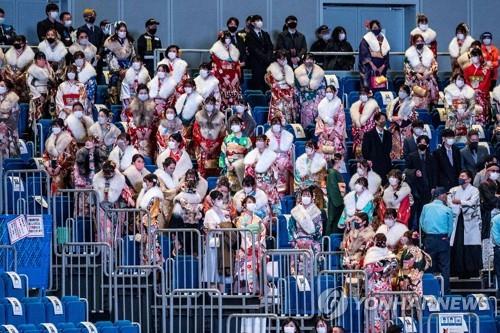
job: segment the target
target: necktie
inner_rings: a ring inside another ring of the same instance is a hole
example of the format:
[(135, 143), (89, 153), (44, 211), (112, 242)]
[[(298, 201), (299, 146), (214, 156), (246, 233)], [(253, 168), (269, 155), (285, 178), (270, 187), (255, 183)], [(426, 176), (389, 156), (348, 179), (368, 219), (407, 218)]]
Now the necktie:
[(236, 42), (236, 38), (233, 34), (231, 37), (232, 44), (234, 45), (238, 44)]
[(262, 39), (262, 34), (259, 30), (258, 35), (259, 39)]
[(447, 149), (447, 155), (450, 163), (453, 167), (453, 160), (452, 151), (451, 149)]
[(382, 143), (383, 141), (383, 131), (382, 133), (378, 132), (380, 140), (381, 140)]

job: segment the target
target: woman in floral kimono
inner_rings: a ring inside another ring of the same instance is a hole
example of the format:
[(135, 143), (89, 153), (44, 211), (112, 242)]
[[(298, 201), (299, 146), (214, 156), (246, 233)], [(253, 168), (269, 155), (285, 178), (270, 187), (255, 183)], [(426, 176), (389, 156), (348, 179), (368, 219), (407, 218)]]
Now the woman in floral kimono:
[(84, 115), (84, 109), (83, 105), (79, 102), (75, 102), (72, 107), (72, 112), (68, 115), (64, 121), (65, 124), (78, 145), (81, 147), (84, 143), (86, 138), (89, 134), (89, 129), (94, 123), (91, 117)]
[(45, 151), (43, 155), (43, 163), (46, 170), (52, 178), (52, 193), (56, 193), (57, 189), (62, 188), (69, 188), (71, 172), (74, 162), (74, 158), (77, 150), (75, 141), (70, 132), (65, 128), (64, 121), (58, 117), (52, 124), (52, 132), (45, 143)]
[(125, 133), (121, 133), (118, 137), (115, 144), (108, 157), (109, 160), (113, 161), (116, 165), (118, 170), (121, 172), (125, 171), (132, 163), (132, 157), (138, 153), (138, 151), (132, 143), (129, 135)]
[(51, 28), (46, 32), (45, 39), (40, 42), (38, 46), (38, 51), (43, 52), (45, 55), (48, 62), (53, 70), (55, 74), (56, 79), (63, 79), (64, 77), (65, 66), (66, 60), (67, 50), (63, 42), (58, 39), (59, 35), (55, 29)]
[(96, 46), (89, 42), (87, 31), (82, 29), (78, 29), (76, 33), (77, 40), (75, 40), (73, 44), (68, 48), (69, 53), (75, 57), (76, 52), (82, 52), (84, 55), (84, 59), (90, 64), (97, 65), (96, 55), (98, 51)]
[(165, 65), (169, 68), (169, 72), (176, 84), (175, 94), (175, 98), (177, 98), (185, 92), (184, 90), (185, 82), (189, 79), (189, 75), (187, 71), (188, 63), (184, 60), (180, 58), (180, 48), (176, 45), (171, 45), (166, 48), (165, 57), (159, 63), (159, 65)]
[(294, 71), (296, 84), (300, 121), (304, 129), (309, 125), (313, 124), (318, 114), (317, 108), (319, 103), (324, 96), (326, 84), (324, 71), (321, 67), (315, 64), (314, 55), (307, 53), (303, 58), (303, 64), (301, 65)]
[(371, 90), (362, 88), (360, 92), (359, 100), (352, 104), (350, 111), (352, 122), (353, 150), (356, 157), (361, 154), (361, 146), (363, 139), (365, 133), (373, 129), (375, 126), (374, 115), (381, 111), (376, 101), (372, 96)]
[(247, 196), (252, 196), (255, 200), (255, 210), (252, 212), (259, 217), (266, 226), (269, 226), (269, 223), (271, 215), (271, 210), (269, 204), (268, 195), (264, 191), (257, 187), (256, 181), (254, 177), (250, 175), (246, 175), (243, 180), (242, 185), (243, 189), (235, 193), (232, 197), (232, 207), (235, 209), (232, 213), (234, 218), (243, 212), (243, 208), (242, 203)]
[(177, 115), (174, 106), (168, 106), (164, 112), (159, 120), (159, 124), (158, 129), (156, 135), (156, 145), (157, 143), (156, 152), (158, 155), (168, 148), (168, 141), (171, 135), (175, 133), (182, 133), (183, 129), (182, 122)]
[(438, 68), (438, 64), (434, 54), (430, 48), (426, 46), (423, 36), (419, 35), (414, 35), (412, 38), (412, 45), (405, 53), (405, 77), (406, 85), (410, 86), (413, 90), (413, 98), (416, 108), (421, 109), (429, 109), (438, 102), (439, 94), (439, 90), (436, 78)]
[(481, 49), (473, 49), (471, 52), (471, 64), (463, 69), (465, 82), (473, 88), (475, 93), (475, 98), (476, 104), (482, 108), (482, 112), (476, 113), (475, 116), (475, 123), (484, 126), (489, 124), (491, 116), (490, 111), (491, 107), (490, 102), (490, 96), (491, 76), (492, 78), (491, 70), (484, 61)]
[(339, 229), (344, 229), (347, 222), (358, 212), (363, 212), (367, 214), (370, 222), (372, 220), (374, 209), (373, 196), (368, 189), (368, 183), (367, 179), (363, 177), (359, 177), (355, 182), (353, 190), (347, 194), (344, 198), (344, 210), (339, 220), (338, 225)]
[(452, 77), (449, 85), (444, 89), (445, 99), (445, 107), (447, 114), (446, 127), (452, 129), (458, 137), (462, 137), (464, 141), (467, 133), (475, 122), (475, 116), (476, 112), (482, 112), (481, 107), (475, 105), (475, 92), (465, 81), (463, 74), (457, 73)]
[(295, 78), (293, 69), (287, 64), (287, 52), (284, 50), (279, 50), (275, 52), (275, 57), (276, 61), (270, 64), (267, 69), (267, 73), (265, 79), (271, 90), (271, 98), (269, 106), (268, 121), (277, 116), (283, 116), (287, 123), (295, 123), (298, 118), (295, 102)]
[(213, 72), (215, 77), (219, 82), (219, 90), (221, 94), (221, 108), (225, 109), (236, 104), (241, 93), (240, 81), (241, 75), (241, 70), (239, 61), (240, 53), (237, 47), (231, 43), (231, 33), (225, 30), (221, 35), (218, 41), (214, 43), (210, 50), (211, 57), (213, 64)]
[[(313, 197), (313, 190), (310, 188), (305, 188), (300, 191), (301, 203), (295, 206), (291, 211), (291, 217), (288, 223), (288, 231), (290, 244), (294, 249), (311, 250), (314, 254), (321, 251), (322, 228), (324, 221), (326, 218), (325, 213), (318, 208), (314, 202)], [(303, 275), (309, 273), (304, 271), (303, 263), (298, 263), (298, 272), (294, 272)], [(293, 266), (297, 267), (297, 263)]]
[(398, 286), (400, 291), (415, 292), (419, 297), (423, 297), (423, 285), (422, 280), (424, 273), (432, 264), (432, 260), (430, 256), (420, 248), (418, 234), (417, 232), (407, 231), (401, 240), (402, 247), (397, 254), (398, 260), (400, 265), (398, 275)]
[(156, 159), (156, 164), (159, 169), (162, 169), (164, 161), (169, 157), (173, 158), (176, 163), (176, 166), (173, 172), (173, 179), (179, 182), (186, 172), (193, 167), (190, 157), (186, 151), (184, 145), (184, 141), (180, 133), (177, 132), (171, 135), (168, 140), (167, 147)]
[[(124, 109), (131, 103), (131, 99), (138, 94), (140, 86), (145, 85), (151, 80), (149, 73), (147, 69), (144, 65), (141, 56), (134, 56), (132, 59), (132, 63), (130, 67), (126, 70), (125, 75), (122, 81), (121, 86), (120, 99), (123, 104)], [(149, 89), (148, 94), (149, 96)]]
[(26, 103), (29, 102), (28, 88), (26, 82), (27, 71), (34, 59), (35, 54), (31, 47), (27, 46), (27, 42), (25, 36), (21, 35), (17, 35), (14, 39), (13, 45), (5, 54), (5, 62), (2, 73), (3, 77), (9, 81), (13, 82), (16, 92), (20, 98), (20, 102)]
[(116, 164), (109, 160), (103, 163), (102, 170), (95, 175), (92, 181), (92, 185), (97, 194), (98, 200), (98, 206), (100, 219), (97, 228), (97, 237), (98, 241), (106, 243), (113, 246), (117, 240), (121, 238), (123, 233), (127, 226), (123, 225), (123, 221), (127, 220), (124, 213), (110, 212), (107, 210), (131, 207), (135, 207), (135, 203), (130, 188), (127, 186), (125, 177), (116, 168)]
[(83, 84), (78, 81), (77, 73), (77, 69), (75, 65), (70, 65), (67, 69), (66, 76), (66, 80), (61, 83), (58, 87), (55, 99), (56, 107), (56, 113), (59, 118), (66, 119), (68, 115), (72, 112), (73, 106), (78, 101), (83, 106), (84, 114), (91, 114), (91, 112), (84, 112), (89, 109), (86, 107), (87, 99), (85, 87)]
[(265, 134), (269, 140), (269, 148), (277, 154), (278, 178), (277, 186), (280, 197), (290, 193), (291, 187), (291, 182), (293, 170), (292, 153), (294, 135), (283, 127), (284, 119), (280, 117), (274, 117), (271, 122), (271, 127)]
[(113, 114), (112, 112), (108, 110), (103, 108), (98, 113), (97, 122), (92, 125), (89, 129), (88, 134), (95, 137), (99, 146), (103, 147), (107, 152), (111, 152), (115, 143), (121, 132), (112, 122)]
[(171, 74), (168, 65), (162, 64), (158, 65), (156, 75), (147, 83), (149, 90), (150, 98), (154, 100), (155, 104), (156, 116), (157, 119), (161, 117), (165, 111), (166, 108), (175, 105), (175, 89), (177, 84)]
[(13, 83), (4, 79), (0, 79), (0, 155), (4, 158), (14, 158), (19, 156), (19, 136), (18, 129), (19, 107), (18, 103), (19, 101), (19, 96), (14, 91)]
[(335, 153), (344, 154), (345, 150), (346, 124), (344, 109), (341, 100), (337, 95), (337, 90), (333, 85), (329, 85), (326, 89), (325, 98), (322, 99), (318, 105), (318, 116), (316, 119), (315, 135), (318, 136), (318, 143), (320, 150), (324, 155), (327, 161), (332, 160)]
[(412, 130), (412, 122), (418, 119), (418, 115), (415, 108), (415, 102), (410, 95), (410, 87), (406, 85), (403, 85), (399, 88), (398, 97), (390, 102), (386, 112), (387, 118), (391, 123), (389, 128), (392, 135), (392, 144), (391, 159), (401, 159), (403, 155), (403, 145), (404, 139), (413, 135)]
[(106, 39), (104, 43), (104, 47), (107, 54), (107, 63), (109, 67), (110, 74), (108, 88), (109, 104), (118, 104), (122, 79), (124, 78), (126, 70), (131, 66), (131, 60), (135, 55), (135, 50), (133, 44), (134, 40), (129, 34), (127, 26), (124, 22), (118, 22), (115, 27), (115, 33)]
[(390, 309), (383, 304), (388, 304), (392, 300), (388, 297), (377, 293), (392, 292), (392, 286), (391, 281), (398, 267), (398, 262), (396, 256), (387, 248), (385, 235), (379, 233), (374, 236), (374, 246), (369, 248), (365, 256), (363, 264), (363, 268), (367, 276), (367, 291), (374, 301), (378, 302), (376, 309), (368, 311), (369, 333), (379, 333), (384, 332), (390, 317)]
[[(96, 171), (96, 165), (99, 159), (99, 155), (93, 141), (93, 137), (88, 137), (85, 143), (85, 146), (79, 149), (76, 153), (72, 176), (72, 187), (76, 190), (87, 190), (92, 189), (92, 182), (95, 175), (99, 170)], [(91, 195), (81, 191), (80, 193), (76, 194), (75, 209), (80, 215), (86, 216), (90, 214), (91, 210)]]
[(459, 23), (455, 30), (455, 37), (451, 41), (448, 47), (449, 52), (451, 60), (451, 67), (453, 73), (455, 71), (461, 68), (456, 60), (463, 54), (468, 52), (474, 40), (470, 34), (469, 35), (470, 30), (466, 23)]
[(244, 161), (246, 174), (255, 177), (257, 188), (263, 191), (267, 194), (272, 211), (276, 216), (281, 214), (281, 204), (279, 194), (277, 189), (278, 177), (278, 173), (279, 173), (277, 164), (278, 156), (269, 146), (269, 139), (264, 135), (259, 135), (256, 139), (256, 147), (245, 156)]
[(26, 81), (30, 92), (29, 121), (31, 127), (35, 131), (36, 123), (40, 118), (49, 116), (48, 111), (48, 105), (52, 98), (52, 92), (54, 85), (54, 72), (46, 60), (45, 54), (41, 52), (37, 52), (34, 59), (34, 63), (28, 68)]
[(140, 192), (143, 187), (143, 179), (146, 175), (151, 173), (145, 168), (145, 164), (143, 156), (140, 154), (135, 154), (132, 159), (132, 164), (122, 173), (126, 178), (127, 183), (130, 187), (131, 193), (133, 194), (134, 200), (138, 196)]
[(202, 63), (199, 67), (199, 74), (194, 80), (196, 87), (196, 91), (205, 99), (211, 96), (215, 97), (216, 101), (216, 107), (221, 109), (221, 94), (219, 88), (220, 83), (214, 74), (211, 67), (211, 63)]
[(156, 147), (153, 141), (156, 135), (156, 130), (154, 122), (155, 106), (154, 101), (149, 98), (149, 94), (147, 86), (144, 84), (140, 84), (137, 89), (138, 93), (136, 97), (133, 97), (129, 106), (124, 112), (128, 120), (127, 132), (130, 136), (134, 145), (142, 155), (151, 158), (155, 156)]
[(363, 212), (357, 212), (347, 221), (343, 239), (340, 247), (346, 254), (343, 259), (343, 266), (345, 269), (358, 270), (362, 268), (363, 257), (367, 249), (372, 246), (375, 233), (372, 226), (369, 223), (369, 216)]
[(74, 64), (77, 69), (77, 76), (80, 83), (84, 85), (87, 100), (86, 103), (86, 114), (91, 116), (95, 101), (97, 89), (97, 83), (96, 78), (97, 74), (93, 66), (86, 60), (83, 52), (78, 51), (74, 55)]
[(162, 256), (161, 247), (158, 238), (157, 230), (163, 228), (165, 222), (162, 213), (162, 207), (164, 199), (159, 180), (157, 176), (153, 174), (149, 174), (143, 177), (145, 187), (143, 187), (136, 201), (136, 208), (147, 211), (150, 214), (143, 214), (141, 218), (140, 224), (137, 229), (140, 234), (140, 239), (142, 247), (142, 256), (141, 265), (161, 265), (164, 261)]
[(246, 196), (241, 204), (243, 209), (241, 214), (236, 221), (236, 228), (241, 229), (248, 229), (249, 231), (240, 232), (240, 248), (236, 251), (235, 258), (236, 274), (235, 279), (237, 283), (236, 288), (238, 292), (259, 293), (259, 283), (260, 265), (266, 244), (266, 228), (259, 216), (255, 214), (256, 206), (256, 199), (252, 196)]
[(416, 35), (421, 35), (423, 38), (426, 46), (432, 51), (435, 56), (437, 55), (437, 32), (429, 27), (429, 21), (427, 16), (423, 14), (419, 14), (417, 17), (417, 26), (410, 33), (411, 38)]
[(228, 177), (230, 184), (230, 188), (233, 193), (240, 190), (244, 175), (245, 168), (244, 165), (243, 160), (246, 155), (252, 148), (252, 143), (249, 137), (243, 136), (242, 131), (242, 121), (238, 118), (232, 118), (230, 126), (231, 134), (225, 137), (221, 147), (221, 154), (219, 160), (219, 167), (223, 170), (220, 172)]
[(317, 145), (312, 141), (308, 141), (305, 146), (305, 153), (300, 156), (296, 159), (294, 175), (295, 183), (295, 191), (298, 192), (303, 189), (315, 185), (321, 188), (326, 195), (326, 176), (327, 162), (322, 153), (318, 151)]
[(377, 210), (379, 216), (381, 220), (384, 218), (385, 210), (389, 208), (395, 209), (397, 212), (397, 220), (407, 226), (411, 215), (411, 206), (413, 203), (413, 198), (411, 195), (411, 188), (407, 183), (403, 181), (403, 175), (401, 171), (397, 169), (392, 169), (387, 175), (388, 181), (389, 183), (383, 192), (382, 201), (380, 201), (380, 205)]

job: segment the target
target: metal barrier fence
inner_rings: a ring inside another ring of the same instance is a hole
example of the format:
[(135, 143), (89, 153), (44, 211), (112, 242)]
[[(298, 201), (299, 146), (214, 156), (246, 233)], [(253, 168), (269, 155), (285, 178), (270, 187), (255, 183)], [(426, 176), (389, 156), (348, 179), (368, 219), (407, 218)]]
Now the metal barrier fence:
[(17, 272), (17, 253), (15, 248), (11, 245), (0, 245), (0, 268), (2, 268), (4, 272), (5, 271), (12, 271)]
[(51, 214), (51, 178), (45, 170), (38, 170), (10, 170), (5, 173), (3, 179), (3, 214), (25, 214), (30, 215)]
[(246, 313), (244, 314), (232, 314), (228, 317), (226, 325), (226, 333), (240, 332), (243, 333), (278, 333), (280, 330), (280, 325), (278, 316), (274, 314), (250, 313)]
[[(456, 325), (451, 325), (459, 328), (461, 332), (480, 333), (480, 320), (478, 315), (474, 313), (468, 312), (464, 312), (462, 313), (433, 313), (429, 315), (426, 325), (427, 329), (427, 333), (431, 333), (438, 332), (440, 326), (439, 322), (441, 316), (447, 316), (454, 319)], [(465, 330), (462, 325), (466, 325)], [(459, 326), (458, 323), (462, 323)], [(475, 330), (472, 329), (474, 326)]]
[(341, 270), (343, 261), (343, 256), (345, 256), (345, 251), (322, 251), (315, 254), (314, 267), (314, 272), (317, 274), (322, 271), (327, 270)]

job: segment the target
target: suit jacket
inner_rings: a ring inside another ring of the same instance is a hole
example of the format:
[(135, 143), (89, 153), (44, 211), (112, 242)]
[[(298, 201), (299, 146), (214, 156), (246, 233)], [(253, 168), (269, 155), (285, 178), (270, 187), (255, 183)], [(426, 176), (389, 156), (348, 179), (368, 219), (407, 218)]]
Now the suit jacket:
[(61, 37), (64, 33), (64, 25), (57, 21), (53, 21), (55, 22), (53, 24), (48, 18), (46, 19), (38, 22), (37, 25), (37, 35), (39, 39), (39, 41), (41, 41), (45, 38), (47, 30), (54, 28), (59, 34)]
[(276, 50), (284, 49), (289, 51), (289, 62), (292, 55), (300, 58), (307, 52), (307, 43), (304, 35), (297, 31), (293, 34), (292, 34), (287, 30), (280, 33), (277, 38), (276, 46)]
[(375, 128), (365, 134), (363, 139), (362, 148), (362, 154), (364, 159), (372, 161), (372, 167), (373, 171), (380, 175), (384, 182), (384, 180), (387, 173), (391, 170), (392, 166), (390, 155), (392, 148), (392, 136), (390, 132), (384, 129), (383, 139), (382, 143), (376, 128)]
[[(415, 199), (427, 202), (431, 201), (431, 189), (436, 187), (436, 172), (432, 154), (427, 150), (425, 153), (425, 161), (422, 161), (420, 153), (416, 151), (409, 154), (406, 159), (406, 168), (405, 173), (407, 177), (406, 179), (413, 191)], [(416, 173), (418, 170), (422, 172), (422, 177), (417, 177)]]
[(11, 25), (4, 24), (0, 24), (0, 44), (3, 45), (12, 45), (13, 42), (15, 37), (16, 37), (16, 33), (14, 27)]
[(99, 26), (93, 25), (93, 30), (90, 29), (87, 25), (88, 24), (84, 24), (78, 29), (87, 33), (90, 43), (92, 43), (98, 50), (102, 49), (103, 44), (105, 39), (104, 33), (103, 32)]
[(436, 185), (444, 187), (448, 190), (452, 187), (458, 185), (458, 178), (461, 168), (462, 168), (461, 163), (460, 151), (456, 146), (452, 146), (452, 151), (453, 165), (451, 165), (447, 155), (446, 148), (442, 144), (435, 152), (434, 150), (433, 156), (437, 178)]
[(255, 69), (261, 69), (265, 74), (265, 71), (272, 60), (273, 52), (273, 45), (269, 35), (266, 31), (261, 30), (262, 36), (260, 39), (253, 28), (246, 36), (246, 44), (248, 52), (248, 64), (250, 68)]
[(237, 32), (231, 35), (231, 37), (232, 43), (236, 46), (240, 53), (240, 56), (239, 61), (242, 62), (246, 62), (247, 56), (247, 49), (245, 41), (243, 37), (240, 33)]
[(411, 153), (416, 152), (417, 152), (418, 148), (415, 140), (413, 135), (410, 137), (408, 137), (404, 139), (403, 146), (403, 157), (406, 161), (408, 155)]
[(488, 150), (486, 147), (479, 145), (476, 154), (476, 160), (475, 162), (471, 151), (468, 145), (460, 150), (462, 168), (471, 171), (474, 176), (478, 170), (482, 167), (482, 164), (489, 154), (488, 155)]

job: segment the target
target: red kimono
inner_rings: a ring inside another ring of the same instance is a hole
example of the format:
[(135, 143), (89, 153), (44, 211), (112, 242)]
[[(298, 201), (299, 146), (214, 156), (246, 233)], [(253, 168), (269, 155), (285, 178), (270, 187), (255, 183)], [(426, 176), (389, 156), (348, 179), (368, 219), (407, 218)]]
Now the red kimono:
[(476, 104), (480, 105), (483, 110), (481, 114), (476, 114), (475, 118), (476, 122), (482, 125), (486, 124), (490, 115), (490, 109), (489, 92), (491, 84), (491, 76), (492, 78), (491, 70), (483, 65), (477, 67), (473, 64), (471, 64), (464, 69), (464, 76), (465, 82), (473, 88), (475, 93), (475, 98)]

